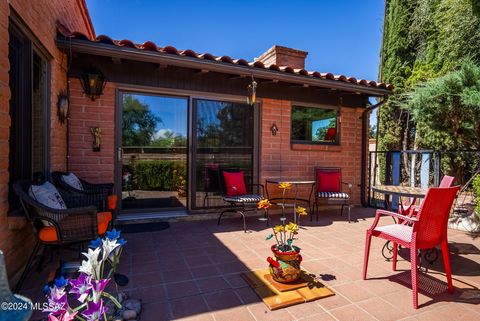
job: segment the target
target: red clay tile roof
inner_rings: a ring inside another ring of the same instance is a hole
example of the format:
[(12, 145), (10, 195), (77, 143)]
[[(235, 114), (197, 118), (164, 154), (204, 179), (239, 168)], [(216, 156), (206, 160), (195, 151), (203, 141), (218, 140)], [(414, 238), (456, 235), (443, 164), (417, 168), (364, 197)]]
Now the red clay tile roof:
[(148, 51), (152, 51), (194, 58), (252, 67), (277, 71), (293, 74), (302, 75), (308, 77), (333, 80), (360, 85), (362, 86), (380, 88), (389, 90), (393, 90), (393, 85), (381, 82), (371, 81), (343, 75), (335, 75), (331, 73), (321, 73), (317, 71), (308, 71), (304, 69), (294, 69), (289, 66), (278, 66), (274, 64), (266, 65), (259, 61), (249, 62), (243, 59), (233, 59), (228, 56), (215, 56), (209, 53), (204, 53), (200, 54), (191, 49), (183, 50), (179, 50), (172, 46), (158, 47), (153, 41), (147, 41), (142, 44), (137, 44), (127, 39), (119, 40), (114, 40), (105, 35), (99, 35), (93, 40), (82, 33), (78, 32), (70, 32), (63, 26), (59, 25), (57, 28), (60, 34), (69, 38), (83, 40), (100, 43), (114, 45), (118, 47), (125, 47)]

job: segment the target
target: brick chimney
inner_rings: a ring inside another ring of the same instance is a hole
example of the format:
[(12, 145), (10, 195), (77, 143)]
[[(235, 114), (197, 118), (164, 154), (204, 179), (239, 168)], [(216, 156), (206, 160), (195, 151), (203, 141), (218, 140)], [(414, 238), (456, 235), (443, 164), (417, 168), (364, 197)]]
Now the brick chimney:
[(305, 69), (305, 60), (308, 52), (286, 47), (282, 46), (275, 45), (254, 60), (256, 61), (260, 61), (266, 65), (275, 64), (279, 66), (289, 66), (295, 69)]

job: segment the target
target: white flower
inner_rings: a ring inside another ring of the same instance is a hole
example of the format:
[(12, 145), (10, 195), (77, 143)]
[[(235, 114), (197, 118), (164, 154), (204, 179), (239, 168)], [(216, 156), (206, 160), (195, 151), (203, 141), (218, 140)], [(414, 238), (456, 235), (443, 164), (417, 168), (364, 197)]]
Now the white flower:
[(86, 261), (82, 261), (82, 264), (80, 268), (79, 267), (79, 272), (83, 272), (88, 275), (91, 275), (96, 279), (100, 277), (100, 272), (101, 262), (98, 261), (98, 257), (100, 253), (101, 249), (97, 248), (93, 250), (89, 248), (87, 253), (83, 252), (82, 254), (88, 259)]
[(83, 252), (82, 254), (86, 257), (88, 261), (93, 261), (98, 262), (98, 257), (100, 253), (101, 249), (100, 248), (96, 248), (93, 250), (90, 248), (89, 248), (87, 253)]
[(109, 256), (120, 244), (118, 244), (116, 240), (110, 240), (106, 238), (102, 240), (103, 256), (103, 261), (107, 259)]
[(82, 261), (82, 265), (79, 268), (79, 272), (82, 272), (90, 276), (92, 276), (94, 274), (94, 270), (92, 264), (91, 265), (90, 261), (84, 261), (86, 260)]

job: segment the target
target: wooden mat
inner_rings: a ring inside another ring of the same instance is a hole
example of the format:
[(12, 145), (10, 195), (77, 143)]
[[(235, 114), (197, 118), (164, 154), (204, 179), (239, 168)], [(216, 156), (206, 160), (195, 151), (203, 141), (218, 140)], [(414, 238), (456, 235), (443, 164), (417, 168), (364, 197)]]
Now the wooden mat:
[(334, 292), (326, 287), (320, 282), (316, 280), (314, 275), (302, 270), (302, 275), (300, 280), (291, 284), (283, 284), (275, 281), (271, 278), (268, 268), (259, 270), (242, 273), (242, 276), (267, 306), (271, 310), (287, 307), (293, 305), (316, 300), (334, 295)]

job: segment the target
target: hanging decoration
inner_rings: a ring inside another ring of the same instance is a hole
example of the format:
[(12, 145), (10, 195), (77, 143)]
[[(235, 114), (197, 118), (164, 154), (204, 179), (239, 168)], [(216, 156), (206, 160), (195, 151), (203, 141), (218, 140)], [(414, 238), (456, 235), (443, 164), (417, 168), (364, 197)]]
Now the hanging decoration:
[(248, 89), (249, 95), (247, 98), (247, 103), (252, 106), (256, 103), (256, 95), (257, 83), (254, 79), (252, 74), (251, 78), (251, 82), (248, 86)]

